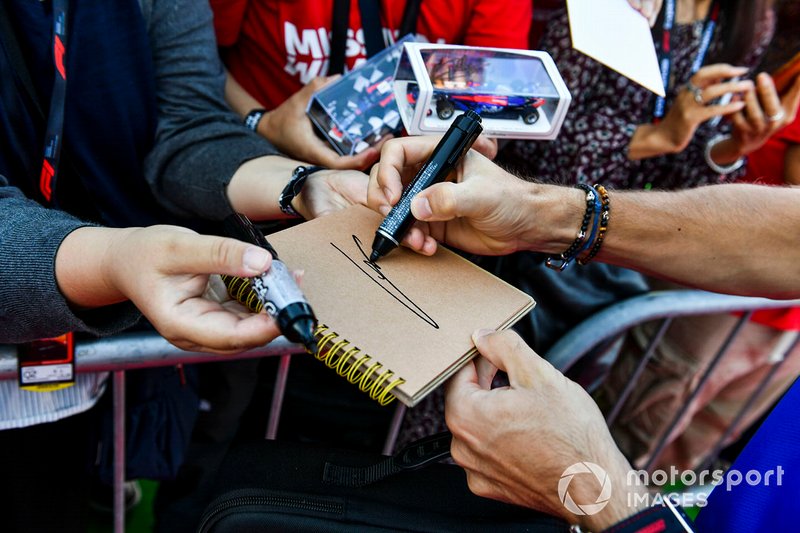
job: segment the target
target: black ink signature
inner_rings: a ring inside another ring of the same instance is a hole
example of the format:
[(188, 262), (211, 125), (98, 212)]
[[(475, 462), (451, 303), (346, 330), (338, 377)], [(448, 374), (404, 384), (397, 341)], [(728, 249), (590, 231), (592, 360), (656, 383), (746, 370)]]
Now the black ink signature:
[[(361, 266), (344, 251), (335, 244), (331, 242), (330, 244), (370, 279), (396, 300), (433, 328), (440, 329), (438, 323), (409, 298), (396, 286), (391, 282), (381, 270), (380, 266), (374, 263), (369, 261), (368, 255), (364, 251), (360, 240), (355, 234), (352, 237), (357, 247), (364, 258), (363, 263), (377, 275), (377, 279)], [(393, 291), (380, 282), (384, 281), (390, 286)]]

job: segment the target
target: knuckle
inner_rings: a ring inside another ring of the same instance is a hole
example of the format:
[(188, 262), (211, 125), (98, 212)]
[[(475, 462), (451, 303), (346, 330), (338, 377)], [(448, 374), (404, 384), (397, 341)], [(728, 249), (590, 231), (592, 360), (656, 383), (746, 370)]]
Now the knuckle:
[(210, 248), (211, 259), (214, 264), (219, 265), (227, 265), (232, 263), (234, 252), (234, 243), (226, 239), (218, 238), (220, 239), (215, 239)]

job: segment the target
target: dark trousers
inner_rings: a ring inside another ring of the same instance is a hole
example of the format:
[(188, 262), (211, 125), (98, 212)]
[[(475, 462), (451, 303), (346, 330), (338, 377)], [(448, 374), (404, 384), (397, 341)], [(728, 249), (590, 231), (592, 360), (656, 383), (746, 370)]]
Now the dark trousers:
[(88, 500), (91, 468), (97, 448), (97, 424), (96, 407), (86, 412), (54, 422), (17, 429), (0, 431), (0, 530), (4, 532), (84, 532), (87, 526)]

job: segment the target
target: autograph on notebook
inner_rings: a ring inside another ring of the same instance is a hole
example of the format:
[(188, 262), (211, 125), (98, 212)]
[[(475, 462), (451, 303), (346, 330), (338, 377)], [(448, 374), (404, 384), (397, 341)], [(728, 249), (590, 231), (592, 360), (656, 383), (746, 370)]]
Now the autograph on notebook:
[(389, 280), (378, 265), (369, 261), (368, 254), (364, 252), (362, 243), (356, 235), (351, 236), (363, 258), (363, 263), (369, 268), (366, 269), (361, 266), (358, 261), (353, 259), (344, 251), (335, 244), (331, 242), (330, 244), (371, 280), (378, 285), (388, 294), (421, 319), (435, 329), (439, 329), (438, 323), (409, 298), (396, 286)]

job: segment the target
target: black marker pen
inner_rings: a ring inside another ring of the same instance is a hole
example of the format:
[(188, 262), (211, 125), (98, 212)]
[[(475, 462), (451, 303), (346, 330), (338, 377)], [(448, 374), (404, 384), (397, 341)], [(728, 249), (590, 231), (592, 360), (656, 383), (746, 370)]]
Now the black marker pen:
[(228, 217), (225, 221), (225, 228), (229, 235), (240, 240), (255, 244), (269, 251), (273, 258), (271, 266), (268, 271), (251, 279), (251, 286), (266, 310), (277, 322), (281, 333), (290, 341), (303, 344), (311, 353), (316, 352), (316, 345), (314, 337), (317, 321), (312, 309), (305, 299), (294, 278), (284, 263), (280, 261), (276, 252), (261, 232), (256, 229), (246, 216), (237, 213)]
[(394, 206), (378, 228), (372, 245), (371, 262), (375, 262), (394, 248), (398, 246), (406, 232), (415, 220), (410, 209), (411, 201), (422, 190), (445, 179), (469, 149), (482, 131), (480, 115), (468, 109), (464, 114), (456, 118), (436, 147), (428, 160), (419, 171), (403, 193), (398, 203)]

